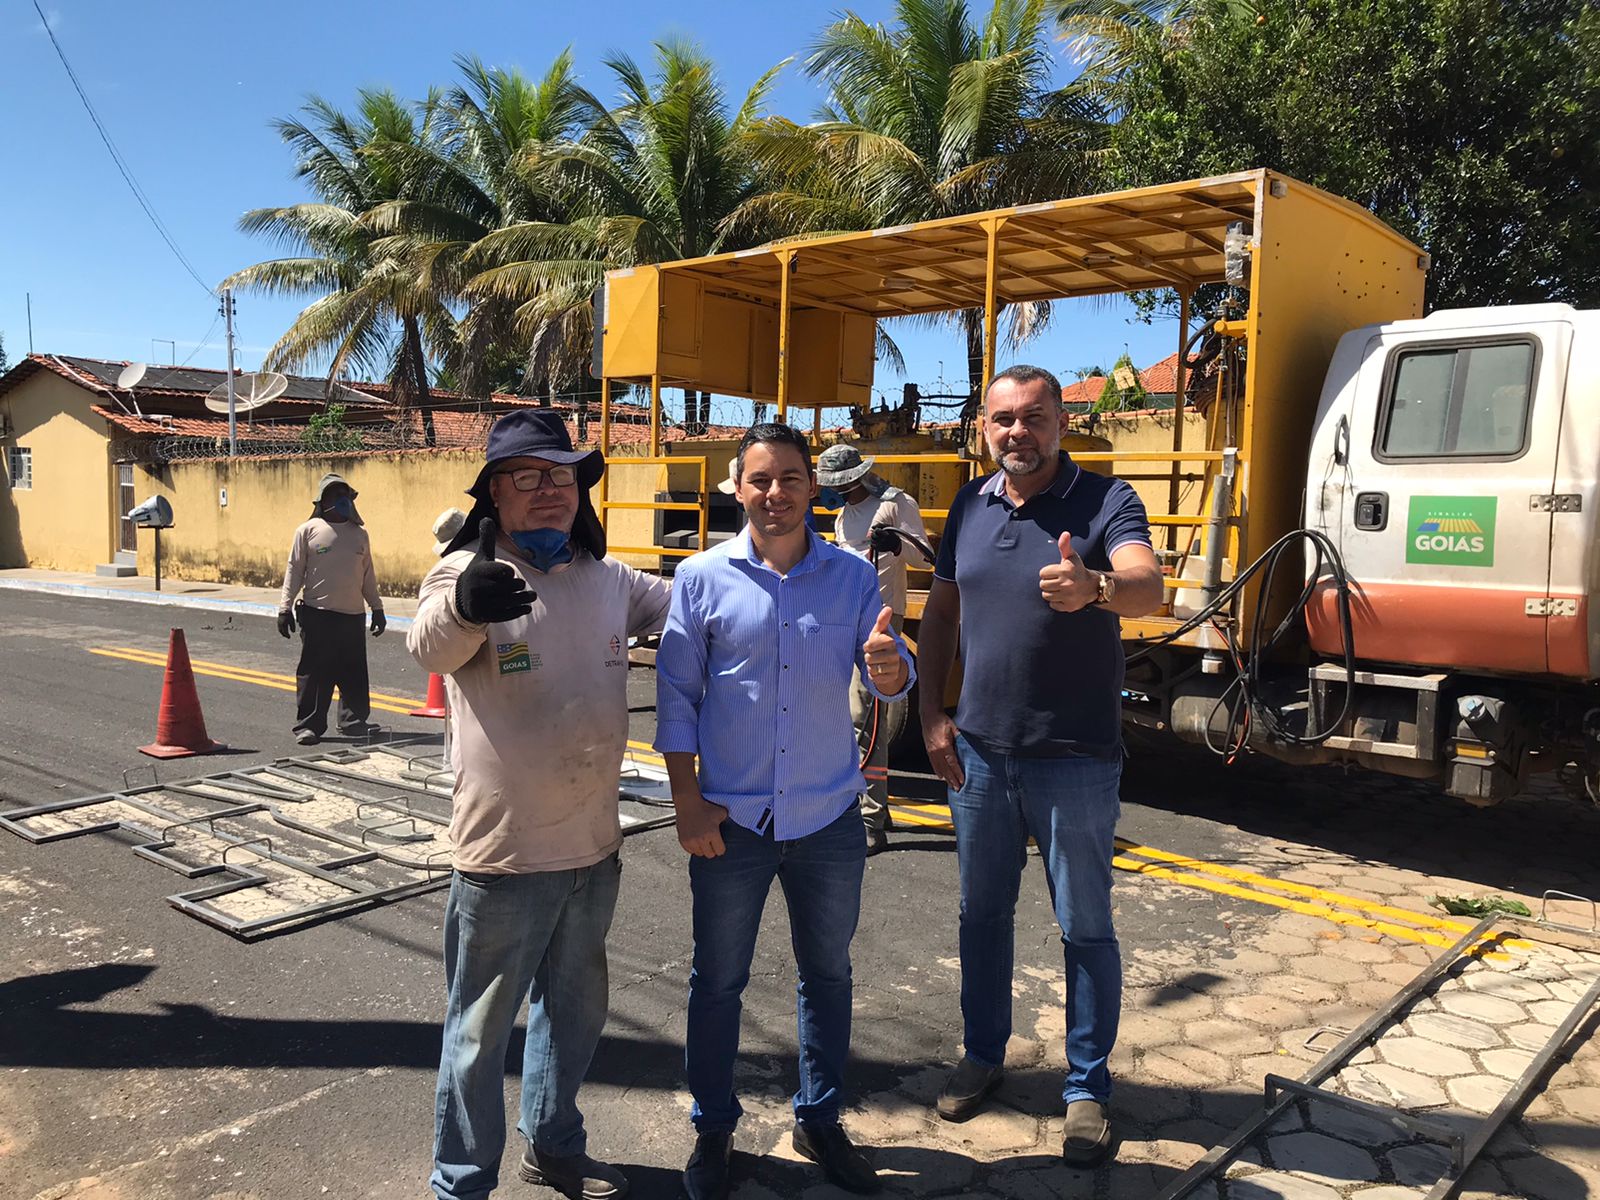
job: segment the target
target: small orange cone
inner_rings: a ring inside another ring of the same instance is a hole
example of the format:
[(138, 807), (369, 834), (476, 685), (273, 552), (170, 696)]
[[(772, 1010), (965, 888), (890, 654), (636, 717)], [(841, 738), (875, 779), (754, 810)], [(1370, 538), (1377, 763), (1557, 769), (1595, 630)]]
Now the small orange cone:
[(158, 718), (158, 728), (155, 742), (139, 748), (142, 753), (159, 758), (174, 758), (213, 752), (226, 747), (211, 740), (206, 730), (182, 628), (172, 628), (168, 658)]
[(417, 717), (444, 718), (448, 715), (446, 690), (443, 677), (436, 673), (430, 673), (426, 700), (423, 706), (410, 711), (409, 715)]

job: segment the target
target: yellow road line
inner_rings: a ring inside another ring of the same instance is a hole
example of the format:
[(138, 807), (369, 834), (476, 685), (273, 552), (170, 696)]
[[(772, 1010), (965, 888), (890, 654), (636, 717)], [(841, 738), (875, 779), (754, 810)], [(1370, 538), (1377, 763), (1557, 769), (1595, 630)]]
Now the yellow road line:
[[(1118, 839), (1118, 849), (1156, 861), (1145, 863), (1121, 853), (1113, 858), (1113, 865), (1121, 870), (1323, 919), (1339, 925), (1368, 929), (1404, 940), (1442, 948), (1452, 946), (1472, 925), (1449, 921), (1300, 884), (1280, 880)], [(910, 808), (891, 804), (895, 819), (930, 828), (951, 829), (948, 806), (929, 803)], [(1298, 899), (1261, 889), (1290, 892), (1310, 899)], [(1403, 925), (1381, 917), (1397, 918)]]
[(1308, 898), (1355, 908), (1379, 916), (1394, 918), (1419, 926), (1460, 934), (1472, 929), (1473, 923), (1445, 920), (1431, 915), (1349, 897), (1312, 886), (1273, 878), (1230, 867), (1156, 849), (1118, 838), (1118, 849), (1177, 867)]
[[(208, 665), (202, 665), (191, 660), (191, 666), (195, 674), (255, 685), (292, 693), (297, 689), (292, 682), (284, 682), (242, 674), (231, 670), (218, 669)], [(148, 666), (165, 666), (165, 658), (153, 658), (140, 654), (125, 653), (109, 649), (89, 648), (89, 653)], [(419, 702), (411, 701), (407, 708), (374, 699), (370, 702), (372, 708), (391, 713), (405, 715)]]
[[(191, 665), (198, 669), (203, 667), (216, 671), (224, 671), (235, 677), (248, 677), (259, 680), (287, 684), (292, 688), (296, 681), (295, 676), (258, 670), (231, 664), (191, 658)], [(141, 659), (154, 665), (165, 665), (165, 655), (129, 647), (107, 647), (93, 652)], [(411, 708), (419, 707), (425, 702), (418, 698), (372, 691), (368, 694), (374, 699), (394, 704), (407, 705)]]

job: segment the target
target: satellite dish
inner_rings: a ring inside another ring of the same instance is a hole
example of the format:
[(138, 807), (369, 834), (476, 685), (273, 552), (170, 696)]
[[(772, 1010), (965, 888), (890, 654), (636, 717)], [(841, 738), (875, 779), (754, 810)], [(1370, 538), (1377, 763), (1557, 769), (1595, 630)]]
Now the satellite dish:
[[(234, 381), (235, 412), (248, 412), (284, 394), (288, 385), (287, 377), (280, 372), (257, 372), (237, 376)], [(225, 382), (216, 386), (208, 394), (204, 405), (211, 411), (226, 415), (228, 408), (228, 386)]]
[(140, 362), (128, 364), (120, 373), (117, 380), (117, 387), (124, 390), (132, 390), (144, 377), (148, 369), (147, 364)]

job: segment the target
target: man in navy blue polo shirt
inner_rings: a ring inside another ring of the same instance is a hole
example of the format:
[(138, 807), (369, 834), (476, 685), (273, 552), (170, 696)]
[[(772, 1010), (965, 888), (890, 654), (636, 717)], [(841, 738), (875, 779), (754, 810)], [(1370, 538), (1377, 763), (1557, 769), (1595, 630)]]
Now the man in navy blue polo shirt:
[[(1039, 848), (1065, 948), (1067, 1023), (1063, 1158), (1077, 1166), (1099, 1161), (1111, 1145), (1106, 1105), (1112, 1088), (1107, 1063), (1118, 1028), (1123, 973), (1111, 913), (1111, 872), (1121, 767), (1120, 709), (1124, 664), (1119, 618), (1156, 610), (1164, 595), (1143, 505), (1127, 482), (1086, 472), (1061, 450), (1061, 386), (1054, 375), (1037, 367), (1015, 366), (995, 377), (986, 396), (985, 440), (1000, 471), (962, 487), (950, 508), (919, 636), (922, 726), (932, 768), (947, 784), (958, 846), (964, 1055), (937, 1102), (942, 1118), (970, 1118), (999, 1084), (1011, 1028), (1014, 916), (1029, 835)], [(944, 687), (956, 652), (958, 630), (965, 675), (954, 722), (943, 710)]]

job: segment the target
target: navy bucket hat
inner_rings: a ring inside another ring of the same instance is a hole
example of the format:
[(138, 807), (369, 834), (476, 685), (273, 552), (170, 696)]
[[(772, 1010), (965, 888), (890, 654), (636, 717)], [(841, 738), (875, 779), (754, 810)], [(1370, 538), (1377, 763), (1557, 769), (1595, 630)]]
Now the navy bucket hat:
[(571, 465), (577, 467), (578, 509), (572, 531), (572, 542), (590, 551), (597, 560), (606, 554), (605, 533), (587, 494), (604, 473), (604, 458), (598, 450), (575, 450), (565, 422), (558, 413), (547, 409), (522, 409), (499, 417), (488, 434), (485, 465), (467, 492), (476, 502), (463, 525), (445, 552), (475, 548), (481, 517), (498, 517), (491, 494), (490, 479), (497, 464), (514, 458), (535, 457), (557, 465)]

